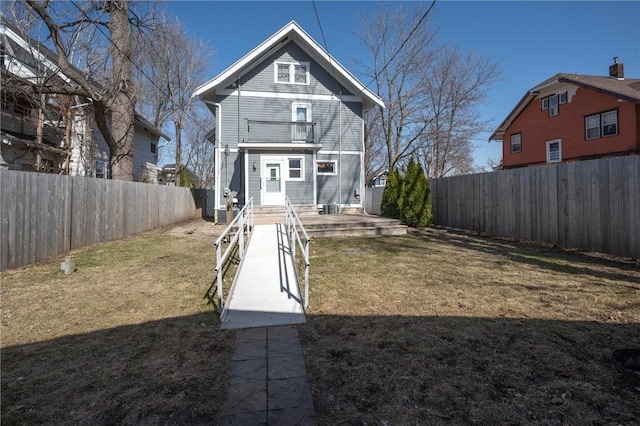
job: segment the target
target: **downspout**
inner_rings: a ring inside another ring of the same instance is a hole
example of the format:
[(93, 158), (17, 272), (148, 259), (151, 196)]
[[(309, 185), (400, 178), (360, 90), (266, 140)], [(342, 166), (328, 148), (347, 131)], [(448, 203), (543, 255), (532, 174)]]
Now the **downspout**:
[(339, 106), (339, 163), (339, 171), (338, 175), (339, 179), (339, 198), (338, 203), (341, 208), (342, 206), (342, 109), (343, 105), (342, 92), (339, 92), (340, 97)]
[[(237, 82), (238, 93), (237, 110), (237, 146), (238, 148), (236, 156), (239, 160), (240, 156), (241, 130), (241, 75), (239, 75)], [(245, 187), (243, 193), (243, 204), (246, 204), (247, 194), (248, 188)], [(244, 182), (243, 176), (240, 176), (240, 182)], [(246, 169), (241, 167), (240, 170), (241, 173)], [(229, 181), (227, 185), (230, 185)], [(235, 170), (235, 163), (234, 168)]]
[(222, 123), (221, 117), (222, 113), (222, 109), (221, 104), (203, 99), (201, 99), (204, 103), (215, 106), (217, 109), (216, 119), (215, 158), (215, 190), (216, 206), (214, 213), (214, 219), (215, 223), (218, 223), (218, 210), (225, 208), (220, 202), (221, 189), (220, 186), (220, 165), (221, 157), (220, 153), (221, 149)]

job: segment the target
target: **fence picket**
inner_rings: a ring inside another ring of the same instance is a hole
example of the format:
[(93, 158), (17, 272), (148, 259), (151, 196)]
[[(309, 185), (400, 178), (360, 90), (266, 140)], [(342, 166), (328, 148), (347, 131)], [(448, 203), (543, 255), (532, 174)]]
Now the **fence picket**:
[(0, 270), (10, 269), (66, 253), (71, 250), (101, 242), (121, 238), (163, 225), (175, 223), (194, 218), (196, 214), (195, 204), (189, 188), (163, 187), (155, 185), (130, 182), (64, 176), (18, 171), (0, 171)]
[(432, 191), (432, 208), (434, 215), (434, 224), (454, 228), (462, 227), (480, 233), (517, 239), (524, 238), (569, 248), (598, 251), (638, 259), (640, 255), (640, 155), (593, 160), (577, 163), (559, 164), (429, 180), (429, 184)]

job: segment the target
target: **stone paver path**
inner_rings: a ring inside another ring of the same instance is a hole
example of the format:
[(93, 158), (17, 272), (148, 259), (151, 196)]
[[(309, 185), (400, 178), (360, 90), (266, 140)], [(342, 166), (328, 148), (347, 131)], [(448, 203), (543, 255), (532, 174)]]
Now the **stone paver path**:
[(315, 425), (313, 402), (307, 382), (303, 356), (296, 326), (261, 327), (237, 330), (234, 350), (231, 360), (227, 393), (220, 417), (220, 425)]

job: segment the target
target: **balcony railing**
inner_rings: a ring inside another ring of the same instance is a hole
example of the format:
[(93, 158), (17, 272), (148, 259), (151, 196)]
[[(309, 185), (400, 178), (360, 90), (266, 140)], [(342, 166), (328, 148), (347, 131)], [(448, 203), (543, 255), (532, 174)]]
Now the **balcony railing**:
[(245, 119), (245, 125), (244, 142), (259, 143), (316, 143), (315, 122), (291, 122), (271, 121), (251, 120)]

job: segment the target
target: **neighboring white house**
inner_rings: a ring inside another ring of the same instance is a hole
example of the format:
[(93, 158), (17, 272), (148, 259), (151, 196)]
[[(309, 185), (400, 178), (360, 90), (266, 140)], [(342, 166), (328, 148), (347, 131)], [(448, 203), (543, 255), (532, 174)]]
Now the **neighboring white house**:
[[(81, 102), (77, 96), (53, 94), (42, 95), (43, 99), (33, 99), (38, 87), (43, 81), (60, 86), (77, 87), (77, 83), (62, 73), (56, 62), (55, 54), (37, 41), (25, 35), (4, 17), (0, 14), (0, 69), (2, 80), (0, 134), (0, 169), (36, 171), (52, 173), (109, 178), (109, 148), (93, 122), (90, 102)], [(157, 182), (158, 143), (160, 138), (171, 139), (136, 113), (134, 135), (134, 181)]]

